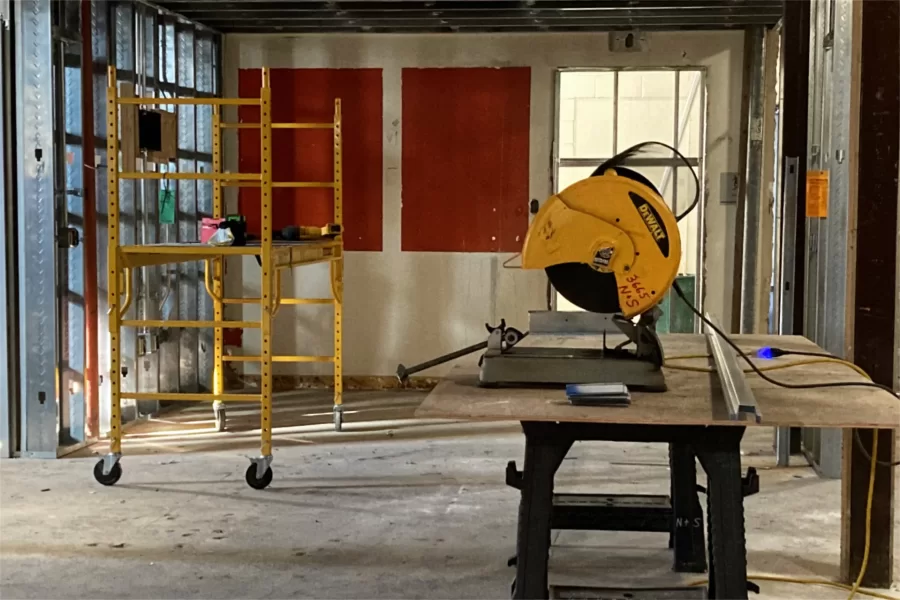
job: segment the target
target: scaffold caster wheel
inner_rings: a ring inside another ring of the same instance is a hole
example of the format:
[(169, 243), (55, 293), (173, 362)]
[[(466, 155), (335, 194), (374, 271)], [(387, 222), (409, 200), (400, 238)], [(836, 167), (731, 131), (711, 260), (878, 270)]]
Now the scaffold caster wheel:
[(122, 469), (120, 463), (116, 462), (113, 466), (108, 474), (103, 474), (104, 464), (104, 459), (102, 459), (95, 464), (93, 472), (96, 481), (105, 486), (111, 486), (117, 483), (122, 474)]
[(333, 411), (333, 417), (334, 429), (337, 433), (342, 431), (342, 409), (340, 406), (336, 406)]
[(245, 474), (245, 478), (248, 485), (254, 489), (261, 490), (269, 486), (273, 478), (273, 472), (270, 466), (268, 467), (261, 478), (257, 478), (257, 466), (254, 462), (248, 468)]
[(214, 405), (213, 409), (215, 421), (215, 428), (216, 432), (224, 432), (226, 429), (226, 410), (224, 405)]

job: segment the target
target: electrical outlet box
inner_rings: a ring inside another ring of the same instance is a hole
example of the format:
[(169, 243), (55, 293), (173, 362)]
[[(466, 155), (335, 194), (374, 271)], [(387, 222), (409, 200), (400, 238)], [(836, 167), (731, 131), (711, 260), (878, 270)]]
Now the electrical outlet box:
[(612, 52), (643, 52), (649, 50), (650, 39), (648, 33), (634, 30), (628, 31), (616, 31), (608, 33), (609, 39), (609, 50)]

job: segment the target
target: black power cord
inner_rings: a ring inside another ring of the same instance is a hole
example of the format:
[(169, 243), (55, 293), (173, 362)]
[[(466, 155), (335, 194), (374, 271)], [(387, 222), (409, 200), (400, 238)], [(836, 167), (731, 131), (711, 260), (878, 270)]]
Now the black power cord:
[[(695, 307), (680, 288), (677, 282), (673, 282), (673, 288), (679, 297), (698, 318), (722, 337), (728, 345), (732, 347), (759, 377), (771, 384), (788, 389), (813, 389), (847, 387), (869, 387), (886, 391), (896, 399), (900, 400), (896, 394), (890, 387), (874, 382), (833, 382), (800, 384), (788, 383), (776, 380), (767, 375), (756, 366), (747, 354), (743, 351), (717, 326), (708, 319), (699, 311)], [(871, 460), (871, 456), (863, 446), (857, 431), (855, 431), (855, 440), (860, 451), (867, 460)], [(835, 358), (829, 354), (814, 353), (790, 352), (788, 353)], [(878, 460), (879, 465), (893, 467), (900, 465), (900, 461), (894, 463)]]
[(601, 164), (594, 172), (594, 174), (601, 174), (608, 169), (613, 169), (618, 166), (626, 167), (629, 160), (634, 157), (643, 149), (650, 146), (659, 146), (665, 148), (670, 151), (683, 162), (690, 172), (695, 182), (695, 195), (693, 201), (681, 214), (676, 216), (676, 222), (680, 221), (694, 210), (699, 203), (700, 199), (700, 182), (695, 170), (687, 159), (675, 148), (665, 143), (656, 141), (650, 141), (637, 144), (625, 150), (614, 157)]

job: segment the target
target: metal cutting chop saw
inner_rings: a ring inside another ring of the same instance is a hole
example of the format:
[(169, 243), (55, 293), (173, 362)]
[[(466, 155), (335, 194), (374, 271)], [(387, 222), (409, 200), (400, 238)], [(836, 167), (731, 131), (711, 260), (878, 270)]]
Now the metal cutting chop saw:
[[(607, 347), (604, 334), (602, 347), (583, 348), (524, 346), (501, 328), (492, 330), (481, 363), (480, 381), (482, 385), (558, 385), (574, 383), (622, 383), (633, 389), (664, 391), (666, 387), (662, 371), (663, 351), (654, 326), (661, 312), (657, 306), (676, 278), (681, 256), (681, 243), (676, 218), (652, 183), (639, 174), (621, 166), (612, 167), (600, 166), (593, 176), (575, 183), (547, 200), (536, 215), (527, 233), (522, 250), (522, 268), (544, 269), (557, 292), (583, 310), (607, 314), (615, 333), (625, 335), (625, 341), (613, 347)], [(533, 322), (530, 332), (536, 333)]]

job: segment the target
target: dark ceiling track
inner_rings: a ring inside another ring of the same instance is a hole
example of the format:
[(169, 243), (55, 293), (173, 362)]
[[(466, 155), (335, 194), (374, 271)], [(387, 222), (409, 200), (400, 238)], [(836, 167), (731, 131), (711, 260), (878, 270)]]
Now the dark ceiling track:
[(443, 0), (431, 2), (413, 0), (328, 2), (287, 0), (265, 1), (163, 0), (160, 5), (185, 17), (226, 33), (261, 33), (274, 32), (297, 33), (379, 32), (402, 33), (447, 32), (604, 31), (623, 29), (664, 30), (715, 30), (774, 25), (782, 15), (783, 0), (653, 0), (559, 1), (545, 0), (523, 1), (499, 1)]

